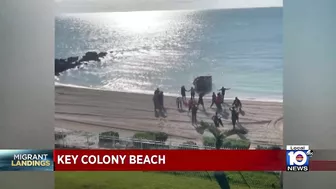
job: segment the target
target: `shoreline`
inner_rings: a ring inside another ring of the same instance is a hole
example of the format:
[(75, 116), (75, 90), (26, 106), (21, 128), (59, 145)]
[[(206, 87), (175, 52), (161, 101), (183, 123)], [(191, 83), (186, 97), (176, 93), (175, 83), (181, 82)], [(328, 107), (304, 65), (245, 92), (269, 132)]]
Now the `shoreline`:
[[(155, 117), (153, 108), (152, 95), (133, 93), (119, 92), (72, 87), (60, 86), (55, 86), (55, 119), (56, 123), (55, 127), (74, 131), (78, 133), (96, 133), (107, 131), (114, 131), (119, 132), (121, 138), (130, 138), (134, 133), (143, 131), (164, 132), (169, 135), (168, 142), (175, 143), (180, 143), (191, 140), (198, 144), (202, 143), (202, 138), (210, 133), (199, 134), (195, 127), (191, 125), (190, 116), (187, 112), (181, 112), (177, 111), (175, 97), (165, 96), (165, 104), (167, 111), (167, 117)], [(241, 127), (249, 132), (245, 135), (233, 135), (228, 138), (239, 138), (251, 140), (252, 145), (274, 144), (282, 145), (283, 126), (282, 119), (283, 115), (282, 110), (282, 103), (278, 102), (268, 102), (250, 101), (242, 100), (243, 106), (246, 114), (240, 118)], [(211, 122), (211, 118), (215, 111), (213, 108), (209, 108), (210, 100), (204, 99), (206, 111), (199, 111), (198, 116), (198, 121), (204, 121)], [(220, 128), (222, 131), (232, 129), (229, 113), (226, 106), (223, 119), (224, 128)], [(225, 102), (230, 104), (232, 100), (225, 100)]]
[[(102, 91), (118, 92), (125, 93), (132, 93), (139, 94), (150, 95), (152, 94), (154, 90), (152, 91), (143, 91), (139, 90), (127, 91), (120, 91), (109, 89), (97, 88), (81, 86), (69, 84), (66, 84), (55, 82), (55, 87), (63, 87), (78, 88), (91, 90)], [(245, 101), (264, 102), (274, 102), (283, 103), (283, 99), (271, 99), (255, 98), (252, 97), (248, 98), (238, 98), (241, 100)], [(181, 96), (179, 94), (169, 93), (165, 93), (165, 96), (170, 97), (177, 97)], [(211, 99), (211, 95), (210, 93), (203, 99)], [(224, 98), (227, 100), (234, 100), (233, 96), (232, 98)]]

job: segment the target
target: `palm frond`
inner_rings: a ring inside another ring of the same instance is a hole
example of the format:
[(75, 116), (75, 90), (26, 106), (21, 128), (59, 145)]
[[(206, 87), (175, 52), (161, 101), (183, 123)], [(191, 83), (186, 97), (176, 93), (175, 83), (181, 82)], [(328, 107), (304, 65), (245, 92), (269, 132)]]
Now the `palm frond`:
[(211, 133), (212, 133), (212, 134), (216, 140), (216, 145), (215, 143), (216, 149), (220, 149), (222, 147), (224, 140), (226, 137), (226, 136), (225, 132), (221, 132), (214, 124), (205, 122), (202, 121), (201, 124), (202, 129), (207, 130)]

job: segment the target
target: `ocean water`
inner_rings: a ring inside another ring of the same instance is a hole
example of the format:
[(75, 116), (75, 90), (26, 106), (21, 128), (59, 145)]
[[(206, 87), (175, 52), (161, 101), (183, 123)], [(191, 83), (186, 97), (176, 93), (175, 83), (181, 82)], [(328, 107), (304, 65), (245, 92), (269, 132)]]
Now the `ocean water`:
[(56, 17), (55, 28), (55, 54), (56, 58), (66, 58), (70, 56), (80, 56), (89, 51), (113, 51), (102, 62), (90, 64), (86, 67), (67, 71), (55, 79), (57, 84), (87, 87), (106, 90), (148, 93), (152, 94), (154, 89), (158, 87), (167, 94), (178, 95), (181, 85), (190, 87), (194, 78), (201, 75), (212, 75), (214, 89), (218, 89), (223, 86), (232, 88), (227, 94), (227, 98), (239, 97), (243, 99), (278, 101), (282, 101), (283, 60), (282, 53), (282, 8), (257, 8), (255, 9), (213, 10), (193, 11), (159, 11), (137, 12), (69, 14)]

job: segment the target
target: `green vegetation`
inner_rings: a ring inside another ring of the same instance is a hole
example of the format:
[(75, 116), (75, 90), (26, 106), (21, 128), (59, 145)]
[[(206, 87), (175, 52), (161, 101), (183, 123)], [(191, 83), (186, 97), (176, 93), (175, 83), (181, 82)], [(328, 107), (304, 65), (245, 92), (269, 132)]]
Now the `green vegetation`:
[[(226, 172), (230, 185), (230, 186), (234, 186), (238, 185), (239, 186), (248, 185), (252, 188), (258, 189), (269, 188), (280, 188), (279, 174), (274, 173), (262, 172)], [(204, 172), (158, 172), (161, 173), (167, 173), (171, 174), (185, 177), (202, 178), (206, 180), (211, 180), (214, 182), (216, 182), (212, 172), (208, 172), (202, 171)]]
[(204, 137), (203, 140), (203, 145), (206, 146), (212, 147), (215, 146), (217, 150), (218, 149), (224, 148), (229, 149), (249, 149), (250, 145), (250, 143), (248, 140), (228, 139), (227, 137), (235, 133), (231, 131), (223, 132), (221, 132), (218, 128), (213, 125), (215, 124), (208, 123), (201, 121), (201, 124), (200, 124), (203, 130), (208, 130), (211, 134), (212, 132), (213, 137)]
[(55, 132), (54, 136), (55, 134), (55, 138), (56, 142), (58, 140), (64, 139), (66, 136), (67, 135), (61, 132)]
[(133, 145), (135, 148), (142, 149), (169, 149), (169, 146), (165, 144), (165, 143), (168, 138), (168, 134), (167, 134), (163, 132), (137, 132), (139, 133), (135, 133), (133, 137)]
[(118, 142), (119, 140), (119, 134), (118, 132), (110, 131), (106, 131), (108, 132), (103, 132), (99, 134), (99, 142), (113, 142), (111, 141)]
[(136, 139), (142, 139), (154, 141), (166, 142), (168, 138), (168, 134), (163, 132), (138, 132), (134, 134), (133, 138)]
[(257, 145), (256, 149), (259, 150), (279, 150), (282, 148), (280, 146), (276, 145), (269, 146), (265, 146)]
[[(222, 143), (221, 148), (232, 149), (249, 149), (250, 143), (250, 142), (246, 140), (232, 139), (223, 139)], [(216, 138), (214, 137), (203, 137), (203, 145), (206, 146), (215, 146), (216, 142)]]
[[(187, 188), (200, 189), (219, 189), (218, 183), (214, 180), (212, 172), (156, 172), (55, 172), (55, 189), (115, 189), (131, 189), (135, 188), (140, 189), (183, 189)], [(227, 173), (231, 188), (232, 189), (260, 189), (279, 188), (279, 178), (272, 173), (254, 172), (242, 172), (246, 182), (244, 180), (238, 172), (229, 172)]]
[(195, 142), (191, 141), (185, 141), (187, 142), (183, 142), (180, 146), (179, 144), (178, 149), (195, 149), (195, 150), (199, 149), (199, 145), (198, 147), (197, 144)]
[(112, 148), (114, 145), (115, 144), (119, 142), (119, 134), (118, 132), (110, 131), (106, 131), (108, 132), (103, 132), (99, 134), (99, 146), (102, 147), (108, 148)]

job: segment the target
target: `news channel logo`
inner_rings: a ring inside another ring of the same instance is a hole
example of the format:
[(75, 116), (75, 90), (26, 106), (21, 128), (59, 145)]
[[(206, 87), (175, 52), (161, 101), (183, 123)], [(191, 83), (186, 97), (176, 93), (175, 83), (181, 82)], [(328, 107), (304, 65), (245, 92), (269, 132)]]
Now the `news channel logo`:
[(309, 160), (313, 155), (313, 150), (311, 150), (309, 149), (309, 145), (287, 145), (286, 150), (286, 158), (287, 166), (286, 170), (292, 172), (305, 172), (309, 171)]
[(1, 149), (0, 152), (0, 171), (54, 171), (53, 152), (53, 150), (38, 150), (16, 149)]

